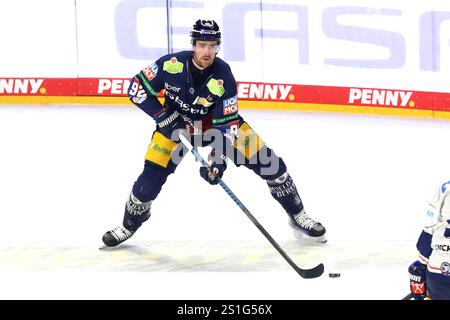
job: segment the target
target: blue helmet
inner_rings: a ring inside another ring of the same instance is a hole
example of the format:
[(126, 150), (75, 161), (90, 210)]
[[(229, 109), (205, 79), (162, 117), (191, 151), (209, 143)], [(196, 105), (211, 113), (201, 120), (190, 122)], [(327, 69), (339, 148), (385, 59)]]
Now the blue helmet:
[(219, 46), (221, 42), (221, 33), (218, 24), (213, 20), (204, 20), (200, 19), (195, 22), (190, 33), (192, 46), (196, 44), (194, 43), (199, 40), (208, 41), (216, 41)]

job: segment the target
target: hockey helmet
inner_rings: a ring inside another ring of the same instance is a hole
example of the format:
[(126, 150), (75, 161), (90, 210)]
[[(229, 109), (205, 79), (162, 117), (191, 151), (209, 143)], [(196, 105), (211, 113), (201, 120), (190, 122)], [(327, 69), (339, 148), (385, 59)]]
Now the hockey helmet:
[(221, 33), (218, 24), (213, 20), (204, 20), (200, 19), (195, 22), (190, 33), (192, 46), (196, 44), (194, 43), (199, 40), (208, 41), (216, 41), (219, 46), (221, 42)]

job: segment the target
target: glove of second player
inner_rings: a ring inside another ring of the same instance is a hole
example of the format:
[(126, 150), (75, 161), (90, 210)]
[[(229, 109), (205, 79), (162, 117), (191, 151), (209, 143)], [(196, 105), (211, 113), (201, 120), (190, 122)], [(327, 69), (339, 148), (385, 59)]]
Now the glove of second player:
[(424, 300), (427, 298), (426, 281), (426, 266), (418, 261), (416, 261), (410, 265), (408, 269), (409, 273), (410, 283), (410, 289), (413, 296), (415, 300)]
[(219, 180), (222, 178), (223, 174), (227, 167), (227, 165), (225, 161), (224, 160), (221, 164), (213, 162), (209, 168), (204, 167), (200, 167), (200, 174), (202, 178), (212, 185), (214, 185), (218, 184)]

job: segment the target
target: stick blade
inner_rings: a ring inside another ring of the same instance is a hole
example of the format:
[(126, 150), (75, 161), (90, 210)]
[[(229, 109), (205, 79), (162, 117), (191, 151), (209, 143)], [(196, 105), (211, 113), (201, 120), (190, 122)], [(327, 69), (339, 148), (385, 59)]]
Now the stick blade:
[(324, 270), (324, 265), (321, 263), (315, 267), (311, 269), (303, 269), (297, 268), (297, 272), (302, 278), (309, 279), (320, 277), (323, 274)]

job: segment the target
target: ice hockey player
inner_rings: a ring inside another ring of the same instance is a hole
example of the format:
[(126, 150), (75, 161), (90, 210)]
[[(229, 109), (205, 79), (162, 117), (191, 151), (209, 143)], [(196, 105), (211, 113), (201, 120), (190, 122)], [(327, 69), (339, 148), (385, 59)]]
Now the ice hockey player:
[[(282, 158), (278, 157), (238, 113), (237, 84), (228, 64), (216, 56), (221, 42), (221, 34), (218, 24), (212, 20), (197, 20), (190, 31), (192, 50), (165, 55), (148, 66), (132, 78), (128, 93), (130, 100), (139, 108), (155, 120), (156, 126), (147, 152), (143, 171), (134, 184), (125, 207), (123, 225), (105, 233), (103, 237), (104, 244), (109, 247), (116, 246), (131, 237), (150, 216), (151, 205), (158, 195), (168, 176), (174, 172), (180, 159), (174, 159), (179, 141), (174, 133), (180, 129), (187, 129), (195, 145), (206, 146), (205, 141), (214, 141), (213, 151), (210, 156), (210, 168), (200, 167), (200, 176), (212, 185), (217, 184), (227, 167), (227, 160), (231, 159), (237, 166), (243, 165), (265, 180), (273, 197), (278, 201), (290, 217), (291, 225), (298, 231), (321, 242), (325, 242), (325, 228), (306, 214), (299, 194)], [(164, 88), (164, 105), (160, 103), (156, 96)], [(204, 138), (211, 131), (216, 139)]]
[(442, 185), (434, 196), (429, 204), (426, 216), (426, 223), (421, 233), (416, 246), (419, 253), (419, 260), (414, 262), (409, 266), (410, 288), (412, 294), (415, 300), (450, 300), (450, 180)]

